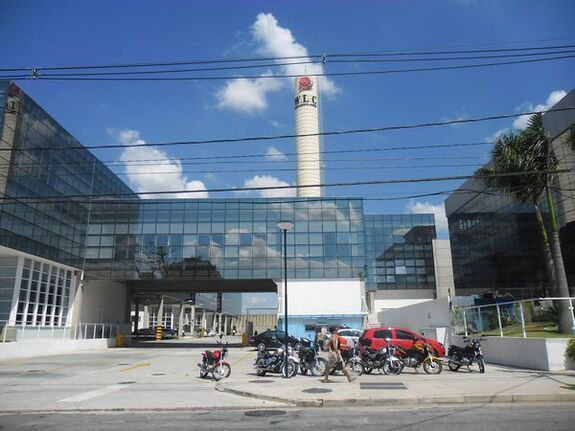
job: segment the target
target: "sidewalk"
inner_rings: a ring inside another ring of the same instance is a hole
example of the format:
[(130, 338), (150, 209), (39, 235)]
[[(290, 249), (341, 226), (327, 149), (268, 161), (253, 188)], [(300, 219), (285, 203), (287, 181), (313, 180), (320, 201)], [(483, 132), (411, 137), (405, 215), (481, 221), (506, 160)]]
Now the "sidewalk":
[(275, 375), (246, 378), (219, 382), (216, 386), (216, 390), (245, 397), (289, 404), (300, 407), (341, 406), (367, 406), (469, 403), (522, 402), (575, 402), (575, 373), (552, 373), (514, 369), (502, 366), (488, 365), (485, 374), (467, 371), (451, 372), (445, 366), (443, 373), (437, 376), (427, 375), (422, 371), (418, 374), (412, 369), (408, 369), (398, 376), (390, 376), (378, 374), (362, 375), (354, 383), (348, 383), (345, 377), (341, 374), (331, 377), (334, 383), (324, 384), (319, 377), (299, 376), (287, 380)]

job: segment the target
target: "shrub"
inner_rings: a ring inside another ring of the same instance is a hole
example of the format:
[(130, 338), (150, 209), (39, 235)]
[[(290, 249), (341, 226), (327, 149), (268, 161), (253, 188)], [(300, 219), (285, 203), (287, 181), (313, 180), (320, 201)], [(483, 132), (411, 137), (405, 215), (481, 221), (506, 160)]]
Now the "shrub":
[(575, 360), (575, 338), (571, 338), (568, 342), (565, 354), (567, 357), (573, 360)]

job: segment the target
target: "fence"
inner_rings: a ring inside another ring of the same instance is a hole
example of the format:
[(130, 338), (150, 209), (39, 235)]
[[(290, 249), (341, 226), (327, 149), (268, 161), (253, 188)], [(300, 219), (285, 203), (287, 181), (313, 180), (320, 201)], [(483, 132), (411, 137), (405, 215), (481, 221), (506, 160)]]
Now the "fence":
[(13, 325), (9, 325), (7, 321), (0, 321), (0, 343), (33, 340), (77, 340), (94, 339), (115, 338), (119, 333), (119, 325), (106, 323), (80, 323), (75, 325), (65, 326), (51, 326)]
[(559, 312), (559, 304), (567, 305), (571, 315), (572, 331), (575, 331), (575, 317), (574, 306), (575, 298), (571, 297), (565, 298), (543, 298), (508, 302), (466, 307), (454, 307), (451, 311), (451, 317), (452, 331), (454, 335), (468, 335), (476, 333), (487, 335), (517, 337), (530, 337), (557, 338), (573, 336), (569, 334), (562, 334), (558, 332)]

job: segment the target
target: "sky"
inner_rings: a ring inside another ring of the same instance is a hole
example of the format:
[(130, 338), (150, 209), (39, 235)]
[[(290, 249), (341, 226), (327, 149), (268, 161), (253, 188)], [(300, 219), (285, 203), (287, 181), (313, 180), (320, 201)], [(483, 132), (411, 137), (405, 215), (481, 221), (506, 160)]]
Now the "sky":
[[(257, 76), (306, 73), (377, 70), (423, 66), (406, 63), (361, 64), (332, 62), (331, 54), (423, 50), (497, 49), (575, 44), (575, 1), (529, 0), (313, 1), (153, 1), (133, 0), (67, 1), (59, 0), (30, 2), (3, 0), (0, 18), (0, 37), (3, 42), (0, 68), (111, 64), (327, 54), (325, 64), (292, 65), (234, 71), (222, 75), (256, 76), (241, 80), (116, 82), (16, 80), (19, 85), (84, 145), (92, 146), (294, 134), (293, 79), (261, 78)], [(331, 131), (462, 119), (548, 108), (574, 87), (574, 58), (553, 61), (481, 68), (362, 76), (323, 77), (320, 107), (322, 131)], [(92, 151), (103, 161), (163, 160), (154, 166), (113, 167), (136, 192), (185, 190), (196, 191), (186, 197), (247, 196), (238, 192), (214, 193), (211, 189), (295, 184), (295, 171), (268, 171), (294, 167), (294, 139), (280, 140), (211, 145), (98, 149)], [(469, 175), (488, 160), (491, 145), (427, 149), (403, 149), (410, 146), (491, 142), (502, 133), (524, 127), (526, 118), (512, 119), (440, 127), (323, 137), (322, 150), (401, 148), (377, 153), (333, 154), (324, 156), (324, 183)], [(462, 180), (425, 183), (325, 188), (326, 196), (364, 196), (367, 213), (435, 212), (439, 238), (448, 237), (442, 201), (448, 196), (408, 197), (457, 189)], [(196, 157), (261, 154), (253, 163), (190, 164)], [(255, 196), (294, 196), (293, 189), (249, 193)]]

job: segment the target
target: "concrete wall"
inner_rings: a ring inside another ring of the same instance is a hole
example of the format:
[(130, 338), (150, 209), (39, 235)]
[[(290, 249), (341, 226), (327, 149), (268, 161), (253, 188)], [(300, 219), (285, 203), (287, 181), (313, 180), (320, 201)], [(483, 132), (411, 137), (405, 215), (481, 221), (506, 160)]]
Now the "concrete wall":
[(108, 339), (74, 340), (37, 341), (23, 341), (11, 343), (0, 343), (0, 358), (5, 359), (14, 359), (43, 356), (73, 353), (78, 352), (103, 350), (116, 346), (116, 338)]
[[(365, 290), (363, 281), (358, 279), (331, 279), (327, 280), (288, 280), (288, 312), (290, 316), (305, 315), (357, 315), (367, 311), (363, 304)], [(284, 294), (283, 282), (278, 282), (278, 296), (279, 314), (283, 315), (284, 308), (283, 301), (283, 292)]]
[(378, 320), (384, 326), (395, 326), (408, 328), (427, 337), (434, 338), (446, 345), (447, 339), (447, 330), (450, 326), (450, 315), (448, 299), (446, 297), (434, 300), (428, 301), (400, 308), (384, 310), (378, 313)]
[[(529, 369), (551, 371), (560, 371), (568, 369), (574, 365), (564, 357), (568, 339), (521, 338), (515, 337), (486, 337), (482, 344), (482, 349), (486, 363), (489, 363)], [(464, 346), (463, 337), (459, 336), (452, 336), (452, 343), (457, 345)]]
[(112, 323), (124, 325), (129, 324), (129, 309), (130, 301), (129, 288), (125, 285), (121, 283), (110, 281), (85, 281), (79, 287), (75, 297), (72, 324), (79, 323)]
[(450, 242), (449, 240), (442, 240), (434, 239), (432, 241), (434, 260), (434, 265), (436, 285), (437, 298), (443, 298), (455, 294), (453, 270)]

